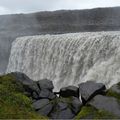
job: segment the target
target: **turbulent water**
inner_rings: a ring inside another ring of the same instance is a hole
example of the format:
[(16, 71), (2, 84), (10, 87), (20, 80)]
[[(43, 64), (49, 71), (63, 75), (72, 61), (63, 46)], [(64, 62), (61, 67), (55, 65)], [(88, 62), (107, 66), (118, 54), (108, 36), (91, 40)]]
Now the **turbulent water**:
[(7, 71), (8, 72), (18, 71), (26, 73), (28, 76), (34, 80), (39, 80), (45, 78), (52, 80), (55, 86), (55, 90), (59, 90), (61, 87), (69, 85), (76, 85), (79, 83), (84, 82), (89, 80), (93, 80), (98, 82), (102, 82), (106, 84), (108, 88), (109, 87), (114, 84), (120, 81), (120, 32), (90, 32), (86, 33), (76, 33), (72, 34), (52, 35), (47, 35), (33, 36), (17, 38), (13, 43)]

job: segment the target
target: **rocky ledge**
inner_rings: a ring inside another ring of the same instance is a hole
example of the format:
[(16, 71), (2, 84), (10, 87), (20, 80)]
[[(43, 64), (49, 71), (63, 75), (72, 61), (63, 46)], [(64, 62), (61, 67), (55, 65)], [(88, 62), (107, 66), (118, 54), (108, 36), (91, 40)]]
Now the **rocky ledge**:
[[(5, 80), (4, 82), (4, 87), (3, 85), (3, 76), (0, 77), (0, 95), (5, 96), (0, 98), (0, 118), (21, 118), (25, 118), (24, 114), (20, 112), (21, 116), (15, 114), (18, 114), (14, 109), (12, 113), (12, 117), (11, 116), (9, 111), (2, 111), (5, 110), (1, 108), (3, 108), (2, 100), (3, 102), (6, 94), (6, 99), (10, 97), (4, 92), (8, 92), (7, 91), (2, 89), (7, 86), (11, 86), (8, 84), (14, 84), (14, 87), (22, 87), (19, 91), (27, 99), (31, 101), (29, 106), (31, 106), (32, 112), (30, 115), (26, 113), (26, 118), (38, 118), (47, 119), (47, 118), (54, 119), (119, 119), (120, 117), (120, 83), (113, 85), (108, 91), (105, 86), (105, 85), (101, 83), (97, 83), (93, 81), (89, 81), (84, 83), (79, 84), (78, 87), (74, 86), (69, 86), (62, 88), (61, 88), (59, 92), (53, 92), (54, 87), (52, 81), (45, 79), (37, 81), (36, 82), (32, 80), (24, 74), (18, 72), (14, 72), (4, 76), (9, 82), (5, 83)], [(15, 82), (10, 82), (13, 78)], [(24, 104), (25, 100), (19, 104)], [(23, 105), (22, 110), (26, 109)], [(8, 105), (4, 103), (4, 107)], [(13, 116), (14, 112), (16, 117)], [(32, 116), (33, 112), (35, 112), (34, 115), (33, 114)], [(20, 109), (22, 108), (18, 108), (16, 109)], [(14, 99), (16, 98), (11, 98)], [(9, 113), (9, 117), (8, 116)]]

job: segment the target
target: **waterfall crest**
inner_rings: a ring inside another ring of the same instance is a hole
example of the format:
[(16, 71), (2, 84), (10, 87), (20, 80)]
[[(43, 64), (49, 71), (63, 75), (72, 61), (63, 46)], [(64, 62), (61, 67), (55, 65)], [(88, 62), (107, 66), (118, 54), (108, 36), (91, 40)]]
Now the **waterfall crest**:
[(90, 80), (95, 80), (95, 81), (104, 83), (109, 87), (114, 84), (120, 81), (120, 32), (89, 32), (85, 33), (76, 33), (57, 35), (49, 35), (31, 36), (18, 38), (14, 41), (12, 45), (11, 54), (9, 59), (9, 63), (7, 69), (7, 73), (17, 71), (22, 72), (28, 75), (31, 79), (35, 80), (39, 80), (45, 78), (47, 78), (54, 81), (53, 82), (55, 87), (55, 90), (59, 90), (61, 87), (69, 85), (76, 85), (79, 83), (84, 82)]

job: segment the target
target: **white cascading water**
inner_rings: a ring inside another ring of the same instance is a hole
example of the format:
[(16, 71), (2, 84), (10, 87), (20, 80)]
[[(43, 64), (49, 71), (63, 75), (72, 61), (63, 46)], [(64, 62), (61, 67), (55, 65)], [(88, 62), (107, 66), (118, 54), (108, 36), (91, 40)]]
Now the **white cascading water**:
[(11, 53), (7, 70), (7, 73), (17, 71), (22, 72), (28, 75), (31, 79), (35, 80), (39, 80), (45, 78), (52, 80), (55, 86), (55, 90), (59, 90), (61, 87), (71, 85), (76, 85), (82, 82), (88, 81), (89, 80), (93, 80), (97, 82), (101, 82), (106, 84), (108, 88), (109, 87), (114, 84), (120, 81), (120, 32), (91, 32), (86, 33), (74, 33), (58, 35), (47, 35), (33, 36), (17, 38), (13, 43)]

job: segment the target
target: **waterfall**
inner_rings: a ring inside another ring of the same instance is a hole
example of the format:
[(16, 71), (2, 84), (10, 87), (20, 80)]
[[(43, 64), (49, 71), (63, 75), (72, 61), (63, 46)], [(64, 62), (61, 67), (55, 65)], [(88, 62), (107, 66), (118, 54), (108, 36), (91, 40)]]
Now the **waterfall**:
[(32, 79), (36, 81), (45, 78), (52, 80), (55, 86), (55, 90), (59, 90), (61, 87), (71, 85), (76, 85), (82, 82), (88, 81), (89, 80), (93, 80), (97, 82), (101, 82), (105, 84), (109, 87), (114, 84), (120, 81), (120, 32), (115, 31), (117, 32), (92, 32), (78, 33), (74, 33), (58, 35), (49, 35), (31, 36), (18, 38), (14, 41), (12, 45), (11, 54), (9, 59), (9, 63), (7, 69), (7, 73), (11, 72), (16, 71), (22, 72), (26, 74)]

